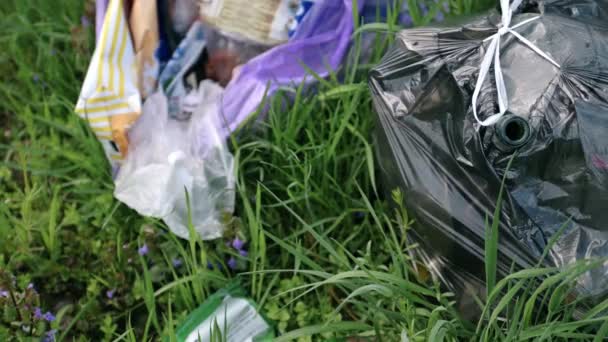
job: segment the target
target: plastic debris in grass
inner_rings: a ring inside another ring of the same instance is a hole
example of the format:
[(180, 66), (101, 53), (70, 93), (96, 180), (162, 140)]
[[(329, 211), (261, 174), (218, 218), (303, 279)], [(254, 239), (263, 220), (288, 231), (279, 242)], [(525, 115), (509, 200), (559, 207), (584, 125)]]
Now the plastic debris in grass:
[[(252, 7), (247, 0), (226, 0), (222, 1), (215, 1), (201, 2), (200, 11), (201, 19), (205, 26), (208, 45), (209, 60), (206, 69), (207, 76), (224, 86), (228, 84), (232, 78), (234, 69), (239, 65), (243, 65), (253, 58), (278, 45), (287, 43), (292, 36), (296, 35), (300, 25), (314, 6), (321, 6), (323, 1), (316, 2), (308, 0), (269, 0)], [(292, 62), (297, 65), (297, 60)], [(341, 14), (336, 12), (336, 16)]]
[[(502, 177), (506, 176), (507, 195), (500, 206), (497, 268), (500, 276), (508, 275), (513, 262), (519, 269), (535, 266), (549, 241), (565, 223), (566, 228), (549, 253), (549, 265), (564, 266), (583, 259), (608, 256), (608, 170), (608, 144), (603, 132), (608, 128), (608, 49), (608, 1), (586, 1), (549, 0), (519, 4), (502, 3), (502, 15), (494, 12), (475, 18), (459, 27), (410, 29), (398, 34), (394, 45), (371, 74), (370, 85), (377, 113), (377, 151), (382, 177), (388, 190), (401, 189), (408, 208), (417, 219), (410, 237), (421, 245), (417, 250), (431, 272), (464, 300), (468, 296), (468, 289), (483, 288), (485, 230), (495, 210)], [(580, 276), (578, 290), (581, 296), (603, 297), (608, 289), (605, 279), (608, 264)], [(507, 164), (515, 153), (512, 166), (508, 171)]]
[(315, 82), (314, 78), (310, 76), (309, 70), (322, 77), (326, 77), (333, 71), (338, 69), (350, 47), (353, 28), (352, 1), (348, 0), (337, 0), (335, 1), (321, 1), (314, 4), (297, 28), (287, 43), (279, 45), (252, 59), (243, 65), (235, 79), (228, 84), (223, 100), (222, 109), (228, 125), (225, 134), (229, 134), (239, 127), (249, 116), (257, 110), (265, 95), (271, 96), (280, 88), (287, 86), (296, 87), (305, 81), (311, 83)]
[(224, 341), (231, 342), (254, 341), (262, 342), (267, 341), (272, 341), (274, 336), (273, 330), (258, 310), (257, 306), (251, 299), (247, 298), (243, 289), (234, 283), (208, 297), (204, 303), (190, 314), (178, 327), (176, 334), (177, 342), (212, 341)]
[[(192, 223), (197, 233), (206, 240), (222, 236), (224, 222), (234, 210), (234, 167), (232, 157), (224, 140), (249, 117), (254, 113), (266, 95), (271, 96), (281, 87), (298, 85), (302, 82), (315, 83), (309, 70), (324, 78), (340, 67), (350, 47), (354, 23), (351, 0), (329, 1), (272, 1), (253, 12), (242, 1), (208, 2), (199, 4), (203, 20), (192, 23), (184, 8), (194, 8), (191, 0), (176, 3), (165, 0), (97, 0), (98, 17), (105, 18), (98, 42), (77, 107), (77, 112), (87, 119), (103, 145), (115, 171), (115, 197), (143, 215), (162, 218), (176, 235), (188, 239), (188, 208), (192, 214)], [(143, 117), (138, 119), (142, 100), (146, 100)], [(176, 44), (187, 25), (188, 32), (180, 43)], [(243, 30), (243, 21), (250, 24), (251, 29)], [(274, 18), (270, 26), (264, 13)], [(228, 86), (225, 90), (209, 80)], [(127, 29), (127, 17), (132, 35), (133, 41)], [(190, 197), (190, 207), (187, 202), (186, 192)], [(247, 251), (238, 251), (244, 257)], [(387, 2), (377, 6), (390, 6)], [(158, 78), (158, 89), (154, 89)]]
[[(353, 0), (335, 0), (333, 1), (317, 1), (306, 9), (306, 14), (300, 18), (297, 26), (285, 44), (278, 45), (243, 64), (227, 86), (223, 101), (222, 110), (226, 118), (227, 126), (226, 135), (233, 132), (257, 111), (265, 96), (272, 97), (279, 89), (296, 88), (304, 82), (308, 85), (314, 85), (318, 81), (310, 75), (313, 73), (325, 79), (332, 73), (339, 73), (353, 44), (352, 35), (354, 31), (353, 8)], [(357, 2), (358, 6), (357, 11), (366, 21), (385, 20), (389, 8), (396, 8), (397, 0), (362, 0)], [(405, 2), (401, 2), (399, 23), (406, 26), (412, 25), (407, 20), (409, 16)]]
[[(353, 29), (352, 3), (348, 0), (332, 1), (312, 1), (274, 0), (257, 15), (245, 16), (254, 28), (264, 24), (262, 12), (268, 10), (274, 20), (272, 26), (256, 31), (243, 28), (242, 22), (238, 22), (250, 8), (238, 0), (224, 2), (214, 1), (202, 3), (200, 9), (203, 20), (207, 29), (202, 33), (197, 33), (195, 39), (187, 36), (174, 55), (173, 61), (184, 61), (189, 64), (179, 66), (194, 66), (191, 58), (202, 57), (200, 44), (205, 45), (210, 55), (205, 67), (206, 77), (228, 86), (223, 100), (221, 113), (226, 123), (224, 135), (229, 135), (257, 110), (265, 95), (271, 96), (279, 89), (285, 87), (297, 87), (301, 82), (315, 83), (314, 78), (310, 77), (309, 70), (322, 77), (327, 77), (330, 73), (339, 69), (351, 45), (351, 36)], [(104, 78), (114, 79), (127, 84), (135, 82), (140, 85), (140, 98), (149, 94), (156, 79), (159, 61), (164, 63), (168, 48), (166, 38), (173, 30), (173, 21), (177, 20), (171, 15), (170, 4), (163, 0), (158, 2), (158, 26), (150, 22), (154, 17), (152, 6), (144, 6), (149, 0), (127, 1), (114, 0), (108, 5), (108, 0), (97, 0), (97, 22), (106, 17), (106, 9), (111, 7), (109, 29), (113, 32), (121, 28), (116, 23), (130, 13), (130, 24), (135, 40), (135, 50), (126, 30), (120, 31), (117, 35), (121, 40), (126, 35), (128, 41), (123, 50), (122, 44), (105, 46), (106, 40), (100, 39), (98, 46), (102, 62), (113, 68), (116, 77), (110, 77), (105, 73), (90, 69), (87, 78), (97, 78), (97, 88), (108, 86), (110, 91), (118, 86), (103, 83)], [(91, 124), (94, 130), (100, 130), (99, 136), (113, 165), (117, 167), (117, 161), (125, 157), (128, 146), (128, 140), (125, 132), (136, 118), (140, 108), (134, 108), (137, 101), (134, 97), (128, 100), (134, 104), (128, 107), (131, 114), (124, 118), (110, 113), (105, 113), (113, 122), (110, 129), (102, 124), (101, 112)], [(386, 15), (387, 9), (395, 6), (395, 0), (368, 0), (359, 2), (359, 11), (365, 17), (374, 16), (377, 8), (381, 19)], [(178, 75), (170, 67), (161, 72), (161, 81), (169, 79), (166, 75), (175, 77), (174, 87), (176, 95), (169, 89), (165, 89), (173, 104), (184, 97), (182, 74)], [(91, 99), (91, 103), (105, 98), (105, 91), (94, 95), (99, 89), (89, 86), (80, 96), (86, 100)], [(130, 74), (130, 60), (122, 54), (137, 53), (139, 71), (135, 81)], [(196, 52), (188, 58), (176, 58), (180, 51)], [(150, 49), (156, 42), (160, 44), (153, 59)], [(187, 0), (182, 5), (173, 4), (181, 9), (193, 7)], [(234, 13), (227, 17), (229, 11), (223, 11), (223, 7), (235, 9)], [(100, 105), (120, 105), (101, 101)], [(402, 7), (402, 12), (407, 17), (407, 7)], [(189, 33), (200, 31), (191, 27)], [(107, 39), (112, 42), (114, 35)]]
[[(268, 46), (273, 46), (287, 42), (290, 36), (294, 35), (298, 26), (316, 2), (312, 0), (266, 0), (258, 3), (254, 6), (247, 0), (224, 0), (220, 1), (213, 0), (200, 2), (200, 16), (204, 23), (225, 35), (233, 37), (238, 40)], [(316, 1), (320, 3), (325, 1)]]
[(87, 120), (94, 133), (103, 146), (104, 150), (114, 169), (118, 168), (119, 163), (126, 156), (128, 148), (128, 140), (127, 133), (129, 128), (139, 117), (141, 110), (141, 97), (137, 85), (137, 71), (134, 67), (136, 58), (132, 41), (129, 35), (128, 25), (122, 0), (111, 0), (108, 6), (101, 32), (101, 36), (90, 63), (75, 110), (83, 119)]
[(160, 91), (150, 96), (144, 104), (143, 114), (130, 131), (130, 151), (115, 180), (115, 197), (144, 216), (149, 216), (163, 219), (174, 234), (187, 240), (191, 235), (188, 226), (190, 218), (195, 231), (204, 239), (221, 238), (226, 217), (233, 213), (235, 196), (234, 161), (225, 141), (219, 133), (221, 124), (218, 112), (223, 89), (212, 81), (204, 80), (196, 91), (198, 103), (192, 105), (191, 116), (188, 121), (173, 120), (168, 114), (169, 105), (166, 96)]

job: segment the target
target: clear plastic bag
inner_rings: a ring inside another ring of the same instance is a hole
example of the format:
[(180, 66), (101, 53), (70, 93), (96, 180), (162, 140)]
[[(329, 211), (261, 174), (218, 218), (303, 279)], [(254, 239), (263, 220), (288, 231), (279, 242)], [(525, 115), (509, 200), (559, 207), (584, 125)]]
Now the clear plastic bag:
[(187, 191), (189, 197), (191, 218), (195, 231), (205, 240), (221, 237), (223, 230), (223, 219), (234, 211), (235, 194), (234, 189), (234, 164), (233, 157), (219, 132), (222, 124), (218, 106), (224, 89), (210, 81), (203, 81), (195, 93), (190, 93), (188, 105), (192, 107), (193, 113), (189, 121), (178, 121), (169, 118), (167, 111), (168, 105), (166, 96), (160, 91), (150, 96), (144, 104), (142, 115), (129, 133), (130, 143), (130, 151), (115, 180), (115, 197), (144, 216), (149, 216), (163, 219), (173, 233), (184, 239), (189, 239)]

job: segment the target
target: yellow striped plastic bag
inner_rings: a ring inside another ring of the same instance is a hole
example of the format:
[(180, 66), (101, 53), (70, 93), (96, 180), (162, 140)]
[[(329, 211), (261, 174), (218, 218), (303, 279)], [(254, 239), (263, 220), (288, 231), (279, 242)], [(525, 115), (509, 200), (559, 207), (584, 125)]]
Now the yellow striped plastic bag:
[(117, 167), (126, 155), (128, 147), (127, 131), (140, 115), (141, 109), (141, 98), (138, 88), (136, 59), (122, 0), (110, 0), (98, 44), (93, 55), (75, 110), (81, 117), (87, 121), (104, 148), (105, 152), (113, 167)]

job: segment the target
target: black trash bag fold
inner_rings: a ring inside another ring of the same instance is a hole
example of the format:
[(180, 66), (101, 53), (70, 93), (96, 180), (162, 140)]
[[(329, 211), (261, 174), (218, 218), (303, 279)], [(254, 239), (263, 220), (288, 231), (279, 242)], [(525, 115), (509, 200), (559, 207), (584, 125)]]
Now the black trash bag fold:
[[(497, 11), (472, 19), (461, 27), (408, 29), (399, 33), (393, 46), (371, 73), (369, 82), (377, 115), (377, 154), (382, 178), (387, 190), (401, 189), (408, 208), (416, 219), (412, 238), (421, 245), (418, 250), (430, 271), (458, 295), (473, 284), (483, 287), (485, 220), (493, 216), (501, 182), (510, 159), (517, 152), (506, 176), (507, 191), (500, 215), (498, 270), (500, 276), (508, 275), (513, 263), (519, 268), (532, 267), (537, 263), (550, 238), (570, 219), (567, 227), (551, 250), (548, 264), (562, 266), (585, 258), (608, 257), (608, 97), (608, 0), (525, 2), (513, 17), (511, 27), (536, 16), (541, 17), (514, 29), (558, 63), (558, 68), (510, 33), (501, 36), (500, 58), (508, 102), (508, 112), (494, 125), (482, 126), (474, 119), (472, 97), (489, 42), (484, 40), (498, 32), (502, 18)], [(602, 299), (608, 292), (608, 262), (601, 267), (586, 273), (579, 281), (578, 294)], [(482, 120), (499, 111), (493, 66), (480, 91), (477, 109)]]

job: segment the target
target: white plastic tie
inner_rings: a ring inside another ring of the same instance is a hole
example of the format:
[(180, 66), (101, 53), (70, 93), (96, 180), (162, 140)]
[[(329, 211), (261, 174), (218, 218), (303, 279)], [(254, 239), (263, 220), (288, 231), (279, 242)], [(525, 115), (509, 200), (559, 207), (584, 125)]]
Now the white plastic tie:
[[(523, 0), (515, 0), (509, 7), (509, 0), (500, 0), (502, 15), (501, 23), (497, 32), (493, 35), (485, 39), (484, 42), (489, 41), (488, 48), (481, 62), (479, 75), (476, 84), (472, 99), (472, 104), (474, 116), (477, 122), (483, 126), (490, 126), (495, 124), (507, 112), (509, 105), (500, 60), (500, 45), (501, 37), (507, 33), (511, 34), (535, 52), (558, 68), (561, 66), (548, 55), (520, 34), (513, 30), (540, 18), (539, 16), (534, 17), (521, 22), (511, 27), (512, 15), (516, 10)], [(494, 63), (494, 68), (499, 112), (490, 116), (483, 121), (479, 119), (477, 111), (478, 98), (483, 84), (492, 65)]]

